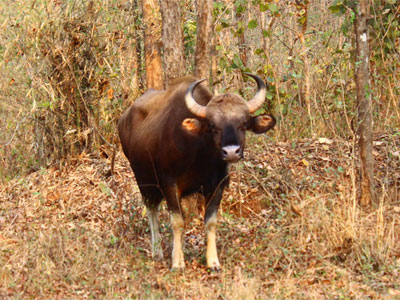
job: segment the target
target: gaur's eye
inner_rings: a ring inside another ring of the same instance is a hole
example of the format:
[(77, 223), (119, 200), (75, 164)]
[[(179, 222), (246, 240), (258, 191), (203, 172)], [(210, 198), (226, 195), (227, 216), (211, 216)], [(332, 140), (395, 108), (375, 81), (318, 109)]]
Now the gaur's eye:
[(239, 128), (239, 130), (245, 131), (247, 128), (247, 122), (243, 122), (238, 128)]

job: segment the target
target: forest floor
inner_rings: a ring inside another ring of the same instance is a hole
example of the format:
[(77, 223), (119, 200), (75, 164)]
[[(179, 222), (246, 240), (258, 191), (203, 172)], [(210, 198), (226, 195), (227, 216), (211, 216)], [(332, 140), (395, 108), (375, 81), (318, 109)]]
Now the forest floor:
[(110, 158), (104, 151), (97, 157), (83, 154), (69, 161), (61, 170), (57, 168), (43, 169), (0, 185), (0, 299), (400, 299), (400, 135), (377, 135), (374, 145), (378, 201), (368, 208), (361, 208), (357, 203), (356, 187), (357, 177), (352, 143), (322, 138), (288, 143), (273, 143), (263, 137), (251, 136), (244, 160), (232, 166), (230, 187), (225, 193), (219, 214), (218, 245), (222, 271), (210, 274), (205, 266), (205, 245), (204, 226), (198, 213), (188, 215), (184, 234), (186, 267), (184, 272), (171, 271), (171, 233), (168, 214), (164, 204), (160, 213), (165, 262), (153, 262), (150, 251), (150, 238), (145, 211), (129, 165), (120, 151), (117, 155), (114, 176), (110, 176)]

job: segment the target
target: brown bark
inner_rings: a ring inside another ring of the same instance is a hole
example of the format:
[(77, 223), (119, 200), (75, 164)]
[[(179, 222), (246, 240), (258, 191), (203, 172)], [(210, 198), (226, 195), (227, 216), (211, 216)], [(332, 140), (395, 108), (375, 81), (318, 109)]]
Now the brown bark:
[(136, 44), (126, 38), (121, 44), (120, 55), (120, 64), (121, 80), (122, 96), (124, 105), (129, 98), (135, 99), (139, 96), (138, 75), (138, 65), (136, 48)]
[(374, 168), (373, 145), (373, 130), (372, 107), (372, 100), (369, 70), (369, 50), (368, 41), (369, 33), (367, 21), (369, 14), (369, 7), (368, 0), (359, 0), (356, 6), (356, 16), (354, 26), (356, 38), (355, 73), (355, 77), (357, 93), (358, 113), (358, 128), (357, 130), (360, 161), (361, 189), (360, 200), (361, 205), (368, 205), (375, 200), (373, 169)]
[(214, 91), (218, 91), (218, 90), (220, 86), (220, 81), (218, 81), (219, 74), (218, 57), (218, 52), (216, 48), (216, 46), (220, 44), (220, 40), (219, 37), (221, 37), (217, 34), (212, 37), (212, 47), (210, 52), (211, 58), (211, 86), (210, 86), (213, 90)]
[(161, 53), (161, 48), (162, 44), (161, 37), (161, 20), (159, 2), (156, 0), (142, 0), (142, 5), (144, 28), (144, 46), (145, 54), (146, 76), (147, 88), (163, 89), (163, 77)]
[(195, 75), (199, 78), (209, 78), (210, 74), (210, 52), (212, 33), (212, 0), (196, 0), (197, 12), (197, 40), (195, 54)]
[(181, 9), (179, 0), (161, 0), (161, 7), (163, 25), (162, 36), (164, 49), (163, 54), (165, 80), (165, 84), (167, 87), (171, 79), (185, 75), (185, 64), (183, 40), (183, 33), (181, 23)]
[(305, 34), (307, 29), (308, 21), (308, 9), (309, 1), (296, 1), (296, 6), (300, 14), (298, 17), (299, 18), (300, 26), (299, 40), (301, 45), (301, 56), (303, 61), (304, 89), (302, 97), (306, 105), (309, 116), (311, 117), (311, 89), (310, 68), (310, 64), (308, 54), (308, 48), (306, 44)]
[[(245, 37), (246, 25), (247, 22), (245, 14), (236, 12), (236, 22), (241, 25), (240, 31), (237, 33), (238, 37), (238, 41), (239, 55), (242, 62), (244, 66), (247, 66), (248, 61), (248, 57), (246, 41)], [(246, 11), (244, 12), (247, 12), (249, 8), (247, 4)]]

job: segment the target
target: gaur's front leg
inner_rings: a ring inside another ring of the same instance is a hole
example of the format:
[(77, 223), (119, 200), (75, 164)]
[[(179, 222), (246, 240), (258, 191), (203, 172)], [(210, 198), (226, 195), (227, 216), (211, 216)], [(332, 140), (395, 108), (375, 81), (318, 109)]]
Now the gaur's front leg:
[(172, 262), (172, 269), (184, 269), (185, 266), (183, 250), (183, 237), (184, 221), (182, 212), (180, 204), (180, 193), (176, 185), (172, 185), (167, 187), (163, 190), (165, 195), (170, 214), (171, 225), (173, 233), (173, 239)]
[(180, 213), (172, 212), (171, 215), (171, 224), (173, 232), (173, 239), (172, 262), (172, 269), (184, 269), (185, 265), (184, 259), (183, 248), (182, 236), (183, 236), (184, 221), (181, 214)]
[(211, 198), (206, 201), (205, 223), (207, 243), (206, 258), (207, 262), (207, 266), (209, 269), (218, 271), (220, 269), (220, 265), (217, 252), (216, 242), (216, 238), (217, 216), (218, 210), (222, 196), (225, 184), (220, 184), (216, 189)]
[(212, 214), (206, 222), (206, 226), (207, 246), (206, 257), (207, 263), (207, 267), (211, 269), (212, 270), (218, 270), (220, 269), (220, 265), (217, 253), (216, 241), (216, 237), (217, 215), (217, 211), (216, 211), (212, 213)]

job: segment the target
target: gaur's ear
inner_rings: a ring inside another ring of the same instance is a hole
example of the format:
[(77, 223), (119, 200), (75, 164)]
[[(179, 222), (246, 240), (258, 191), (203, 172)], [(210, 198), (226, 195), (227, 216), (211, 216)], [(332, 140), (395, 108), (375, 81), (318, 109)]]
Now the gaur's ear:
[(258, 134), (263, 133), (274, 127), (276, 120), (272, 115), (268, 114), (267, 114), (256, 116), (251, 118), (249, 126), (249, 129)]
[(202, 123), (198, 120), (194, 118), (187, 118), (183, 120), (181, 124), (183, 130), (190, 134), (197, 135), (201, 133), (202, 129)]

